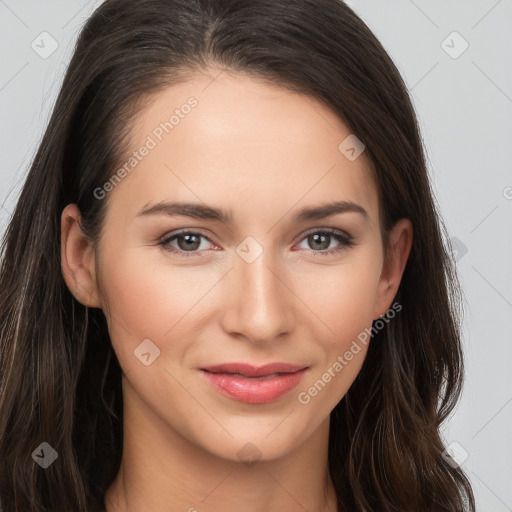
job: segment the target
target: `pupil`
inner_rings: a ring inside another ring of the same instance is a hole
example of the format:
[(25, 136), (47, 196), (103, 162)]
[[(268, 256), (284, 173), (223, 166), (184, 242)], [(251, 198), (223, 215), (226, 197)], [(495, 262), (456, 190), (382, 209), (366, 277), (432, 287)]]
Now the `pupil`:
[[(329, 237), (329, 236), (317, 234), (313, 234), (312, 237), (314, 241), (314, 243), (320, 243), (320, 245), (324, 245), (324, 247), (319, 247), (321, 250), (324, 249), (328, 248), (329, 244), (330, 243), (325, 244), (325, 242)], [(318, 241), (319, 238), (324, 240), (323, 243)]]
[[(199, 246), (199, 242), (196, 240), (197, 241), (192, 240), (199, 238), (194, 235), (182, 235), (181, 239), (184, 239), (185, 241), (184, 247), (180, 247), (181, 249), (185, 248), (186, 249), (195, 249)], [(179, 245), (182, 246), (181, 242)], [(194, 246), (194, 245), (194, 244), (198, 246)]]

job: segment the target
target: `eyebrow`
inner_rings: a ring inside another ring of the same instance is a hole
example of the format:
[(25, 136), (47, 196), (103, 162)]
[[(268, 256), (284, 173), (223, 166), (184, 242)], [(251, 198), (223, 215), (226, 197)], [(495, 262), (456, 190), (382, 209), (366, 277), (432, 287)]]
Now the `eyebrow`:
[[(223, 209), (198, 203), (182, 202), (160, 202), (150, 207), (146, 206), (136, 214), (136, 217), (142, 217), (155, 215), (182, 216), (198, 219), (218, 221), (227, 224), (232, 224), (233, 220), (232, 212)], [(368, 215), (366, 210), (358, 204), (351, 201), (342, 200), (344, 201), (336, 201), (313, 207), (306, 207), (302, 209), (294, 216), (293, 221), (298, 224), (306, 221), (323, 219), (338, 214), (349, 212), (360, 213), (367, 221)]]

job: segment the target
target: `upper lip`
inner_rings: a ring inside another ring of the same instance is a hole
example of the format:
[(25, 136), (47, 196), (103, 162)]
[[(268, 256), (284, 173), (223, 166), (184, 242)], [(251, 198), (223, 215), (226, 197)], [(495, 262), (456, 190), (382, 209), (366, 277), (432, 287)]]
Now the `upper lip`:
[(280, 362), (270, 363), (259, 367), (244, 363), (231, 362), (233, 363), (227, 363), (200, 368), (204, 370), (215, 373), (221, 373), (240, 374), (247, 377), (255, 377), (266, 376), (278, 373), (293, 373), (302, 369), (306, 368), (306, 366), (297, 365)]

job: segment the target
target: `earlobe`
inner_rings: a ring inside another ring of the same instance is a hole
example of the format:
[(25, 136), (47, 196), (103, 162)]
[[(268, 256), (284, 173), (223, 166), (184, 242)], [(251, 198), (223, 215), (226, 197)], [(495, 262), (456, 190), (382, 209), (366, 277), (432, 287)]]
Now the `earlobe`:
[(409, 219), (404, 218), (396, 222), (389, 234), (389, 246), (382, 269), (378, 285), (374, 314), (374, 321), (383, 315), (391, 306), (393, 300), (398, 290), (412, 246), (413, 236), (413, 226)]
[(92, 242), (85, 236), (80, 227), (80, 212), (76, 204), (70, 204), (62, 211), (61, 222), (61, 266), (64, 279), (70, 291), (81, 304), (90, 307), (101, 307), (101, 303), (95, 270), (95, 256)]

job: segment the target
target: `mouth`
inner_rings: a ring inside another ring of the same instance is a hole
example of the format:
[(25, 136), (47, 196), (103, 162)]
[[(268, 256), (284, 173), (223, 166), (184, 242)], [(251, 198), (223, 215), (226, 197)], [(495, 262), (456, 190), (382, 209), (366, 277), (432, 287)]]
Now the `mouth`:
[(292, 372), (275, 373), (267, 375), (262, 376), (254, 377), (247, 376), (239, 373), (215, 372), (210, 372), (207, 370), (202, 370), (217, 375), (225, 375), (234, 377), (238, 377), (251, 380), (264, 380), (271, 379), (277, 377), (281, 375), (286, 375)]
[(269, 363), (261, 366), (255, 366), (245, 363), (231, 362), (233, 363), (226, 363), (204, 367), (200, 369), (214, 373), (237, 374), (243, 377), (261, 377), (270, 376), (278, 374), (283, 374), (292, 373), (308, 367), (304, 365), (297, 365), (288, 363), (280, 362)]
[(200, 369), (207, 382), (218, 392), (234, 400), (251, 404), (262, 404), (275, 401), (288, 393), (298, 385), (308, 367), (281, 363), (274, 363), (258, 367), (240, 363), (230, 363)]

